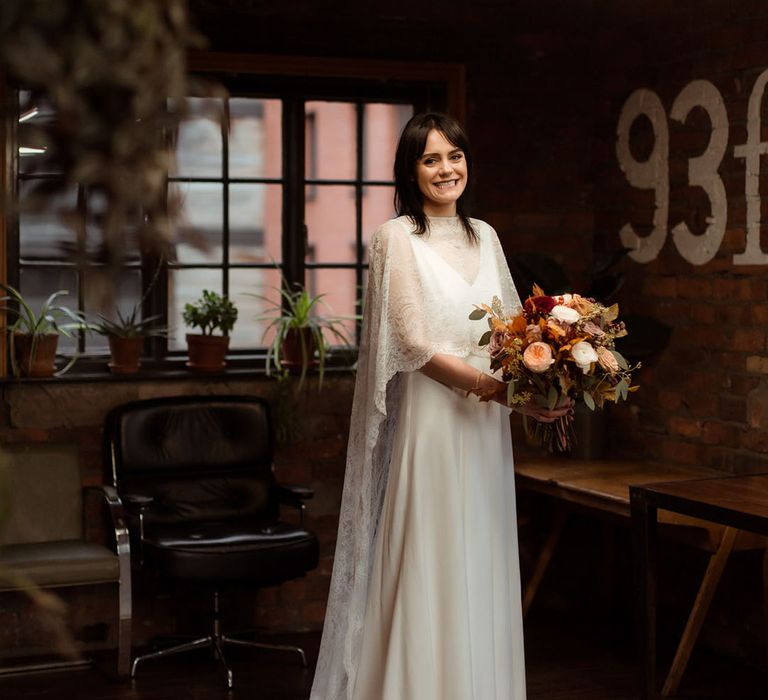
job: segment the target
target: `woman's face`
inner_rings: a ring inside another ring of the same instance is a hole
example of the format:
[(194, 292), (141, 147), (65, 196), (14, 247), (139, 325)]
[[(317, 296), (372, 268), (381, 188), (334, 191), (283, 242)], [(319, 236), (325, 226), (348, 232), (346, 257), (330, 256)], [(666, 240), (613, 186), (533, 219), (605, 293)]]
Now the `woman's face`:
[(451, 216), (456, 214), (456, 202), (465, 190), (468, 176), (466, 160), (463, 151), (448, 141), (441, 132), (433, 129), (428, 134), (424, 150), (416, 165), (416, 180), (422, 194), (425, 214), (435, 216)]

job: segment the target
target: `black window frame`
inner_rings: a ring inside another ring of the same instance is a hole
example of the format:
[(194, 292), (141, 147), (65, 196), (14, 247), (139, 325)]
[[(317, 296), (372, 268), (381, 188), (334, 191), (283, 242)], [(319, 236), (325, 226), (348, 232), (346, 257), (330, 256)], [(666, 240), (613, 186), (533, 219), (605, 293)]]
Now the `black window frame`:
[[(281, 182), (283, 186), (282, 241), (282, 269), (288, 283), (305, 283), (308, 274), (317, 269), (354, 269), (357, 288), (362, 289), (366, 270), (362, 223), (362, 198), (365, 187), (392, 186), (392, 180), (364, 180), (362, 112), (366, 103), (412, 104), (415, 111), (433, 110), (450, 112), (462, 120), (464, 109), (464, 67), (458, 64), (443, 64), (319, 59), (197, 52), (190, 55), (190, 69), (195, 73), (226, 86), (230, 97), (282, 99), (283, 167), (281, 178), (247, 178), (247, 182)], [(356, 171), (354, 180), (321, 180), (305, 177), (305, 103), (314, 100), (355, 102), (357, 119)], [(355, 263), (330, 263), (307, 260), (307, 233), (304, 221), (306, 187), (341, 184), (355, 188)], [(224, 225), (221, 264), (172, 265), (146, 256), (129, 265), (140, 271), (143, 291), (150, 280), (154, 280), (152, 291), (144, 300), (142, 313), (167, 319), (169, 269), (212, 267), (223, 270), (222, 291), (228, 292), (229, 270), (241, 267), (266, 268), (268, 264), (233, 264), (229, 262), (229, 229)], [(147, 343), (142, 362), (143, 369), (164, 371), (183, 369), (186, 355), (183, 350), (168, 350), (167, 339), (151, 338)], [(21, 266), (18, 217), (10, 216), (0, 231), (4, 236), (8, 263), (4, 268), (9, 284), (18, 285)], [(3, 168), (14, 199), (18, 196), (15, 123), (5, 121), (6, 162)], [(228, 368), (262, 369), (266, 348), (232, 349), (228, 356)], [(105, 354), (81, 356), (70, 373), (79, 375), (104, 371)], [(223, 158), (228, 154), (226, 129), (222, 126)], [(237, 183), (241, 178), (229, 178), (225, 167), (221, 181)], [(228, 187), (224, 187), (224, 217), (228, 216), (227, 195)], [(198, 178), (173, 177), (168, 180), (194, 181)], [(79, 285), (78, 306), (82, 309), (82, 285)], [(357, 298), (356, 311), (360, 314), (362, 300)], [(85, 192), (78, 194), (78, 201), (85, 198)], [(62, 262), (60, 268), (70, 267), (69, 263)]]

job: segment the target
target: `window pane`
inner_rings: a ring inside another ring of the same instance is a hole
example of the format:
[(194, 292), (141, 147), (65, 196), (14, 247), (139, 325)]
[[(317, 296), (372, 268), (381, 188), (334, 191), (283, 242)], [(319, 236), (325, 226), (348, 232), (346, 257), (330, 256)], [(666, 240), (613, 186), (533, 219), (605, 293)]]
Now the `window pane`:
[(229, 155), (229, 175), (234, 178), (280, 178), (282, 173), (282, 106), (280, 100), (253, 99), (249, 98), (233, 98), (229, 100), (230, 112)]
[[(270, 318), (279, 313), (274, 307), (280, 307), (280, 294), (281, 272), (276, 269), (236, 269), (230, 271), (230, 297), (238, 309), (238, 320), (231, 336), (230, 347), (239, 349), (269, 346), (275, 336), (272, 330), (264, 337), (264, 333), (271, 320), (257, 320), (261, 316), (269, 316)], [(256, 299), (253, 295), (265, 297), (267, 299)]]
[[(325, 295), (317, 308), (318, 315), (325, 316), (345, 316), (350, 317), (354, 315), (356, 300), (361, 296), (357, 288), (355, 269), (311, 269), (306, 271), (306, 282), (308, 291), (312, 294), (324, 293)], [(350, 318), (341, 322), (341, 325), (346, 332), (348, 337), (354, 342), (355, 338), (354, 332), (355, 322)], [(330, 334), (326, 333), (326, 340), (332, 345), (339, 345), (340, 341), (336, 339)]]
[(305, 171), (307, 179), (353, 180), (356, 176), (356, 107), (354, 103), (312, 101), (305, 104), (306, 129), (305, 138)]
[[(122, 268), (114, 274), (114, 304), (112, 308), (106, 310), (90, 306), (88, 290), (85, 290), (85, 309), (90, 319), (97, 320), (100, 313), (112, 320), (118, 319), (114, 309), (118, 309), (123, 316), (128, 316), (142, 297), (141, 280), (141, 272), (137, 269)], [(87, 333), (86, 337), (86, 352), (90, 354), (106, 354), (110, 351), (108, 341), (105, 336), (95, 333)], [(140, 309), (137, 318), (141, 319)]]
[(77, 202), (77, 186), (70, 186), (63, 192), (54, 196), (43, 196), (39, 198), (34, 196), (34, 189), (38, 182), (32, 181), (21, 181), (19, 185), (20, 212), (19, 219), (20, 243), (20, 255), (23, 260), (61, 260), (67, 257), (62, 244), (72, 242), (74, 238), (73, 232), (63, 221), (62, 212), (76, 210)]
[(185, 327), (182, 317), (183, 308), (186, 303), (197, 301), (204, 289), (222, 293), (222, 271), (218, 269), (190, 269), (186, 270), (170, 270), (168, 278), (168, 309), (169, 335), (168, 344), (169, 350), (182, 350), (186, 349), (185, 333), (198, 333), (199, 329), (189, 329)]
[[(19, 290), (35, 314), (39, 313), (42, 305), (52, 293), (63, 289), (69, 293), (57, 299), (56, 304), (76, 311), (78, 306), (78, 288), (76, 271), (71, 269), (52, 268), (34, 269), (22, 268), (20, 272)], [(73, 332), (73, 338), (62, 336), (59, 341), (57, 352), (61, 354), (72, 354), (77, 346), (77, 332)]]
[(219, 263), (222, 259), (223, 197), (223, 186), (219, 183), (170, 183), (169, 189), (180, 196), (180, 208), (178, 217), (175, 223), (176, 229), (176, 261), (180, 263)]
[(214, 98), (188, 98), (188, 114), (179, 126), (176, 143), (176, 167), (171, 169), (171, 174), (183, 177), (205, 177), (220, 178), (222, 174), (222, 100)]
[(353, 186), (309, 185), (306, 189), (307, 197), (305, 213), (308, 232), (308, 245), (306, 259), (312, 262), (356, 262), (355, 239), (356, 222), (355, 191)]
[(394, 195), (394, 187), (386, 186), (367, 186), (363, 189), (362, 206), (362, 233), (364, 249), (364, 261), (367, 261), (367, 253), (373, 233), (382, 224), (395, 216), (393, 199)]
[(59, 170), (53, 167), (50, 156), (51, 150), (45, 134), (40, 131), (39, 127), (52, 124), (55, 120), (55, 113), (48, 102), (40, 98), (33, 102), (30, 92), (20, 90), (19, 97), (18, 137), (19, 172), (23, 174), (35, 173), (40, 174), (58, 174)]
[(401, 132), (406, 123), (413, 113), (413, 107), (409, 105), (399, 105), (370, 103), (364, 105), (364, 131), (363, 178), (367, 180), (377, 180), (392, 181), (394, 160), (397, 143)]
[(234, 263), (277, 263), (281, 261), (282, 207), (282, 185), (246, 184), (231, 184), (230, 189), (230, 261)]
[[(109, 209), (109, 205), (102, 193), (93, 193), (89, 191), (87, 196), (86, 206), (88, 215), (87, 220), (87, 253), (99, 261), (104, 259), (103, 249), (105, 237), (103, 228)], [(138, 262), (140, 255), (137, 236), (137, 232), (142, 223), (142, 216), (137, 210), (132, 213), (128, 213), (121, 223), (124, 233), (121, 239), (121, 244), (126, 247), (122, 252), (130, 262)]]

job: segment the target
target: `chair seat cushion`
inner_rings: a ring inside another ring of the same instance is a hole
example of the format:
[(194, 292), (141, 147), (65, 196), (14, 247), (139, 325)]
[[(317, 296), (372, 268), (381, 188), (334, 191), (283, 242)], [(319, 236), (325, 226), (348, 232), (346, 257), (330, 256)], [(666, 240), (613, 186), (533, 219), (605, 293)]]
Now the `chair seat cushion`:
[[(34, 543), (11, 544), (0, 547), (0, 566), (11, 573), (27, 577), (39, 586), (49, 587), (108, 582), (117, 582), (119, 578), (119, 566), (117, 554), (101, 545), (80, 540), (63, 540)], [(18, 588), (18, 584), (6, 580), (4, 576), (0, 581), (0, 590), (10, 590)]]
[(144, 542), (145, 559), (163, 576), (212, 582), (247, 579), (262, 585), (277, 583), (300, 576), (318, 565), (319, 548), (316, 536), (303, 529), (284, 523), (265, 524), (245, 521), (209, 521), (154, 526), (146, 532)]

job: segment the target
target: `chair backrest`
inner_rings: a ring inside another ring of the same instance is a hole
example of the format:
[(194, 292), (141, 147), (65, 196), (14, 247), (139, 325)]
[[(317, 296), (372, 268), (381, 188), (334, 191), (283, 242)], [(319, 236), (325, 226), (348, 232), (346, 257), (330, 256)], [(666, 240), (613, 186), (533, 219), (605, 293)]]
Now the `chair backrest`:
[(113, 409), (107, 417), (105, 429), (106, 461), (111, 467), (110, 479), (121, 494), (153, 497), (153, 501), (147, 515), (147, 523), (225, 519), (237, 517), (275, 518), (278, 507), (274, 494), (274, 477), (272, 473), (273, 442), (268, 405), (263, 399), (239, 396), (183, 396), (137, 401)]
[(82, 485), (77, 446), (48, 444), (44, 445), (0, 445), (0, 499), (8, 499), (8, 516), (0, 522), (0, 544), (16, 544), (78, 539), (82, 538)]

